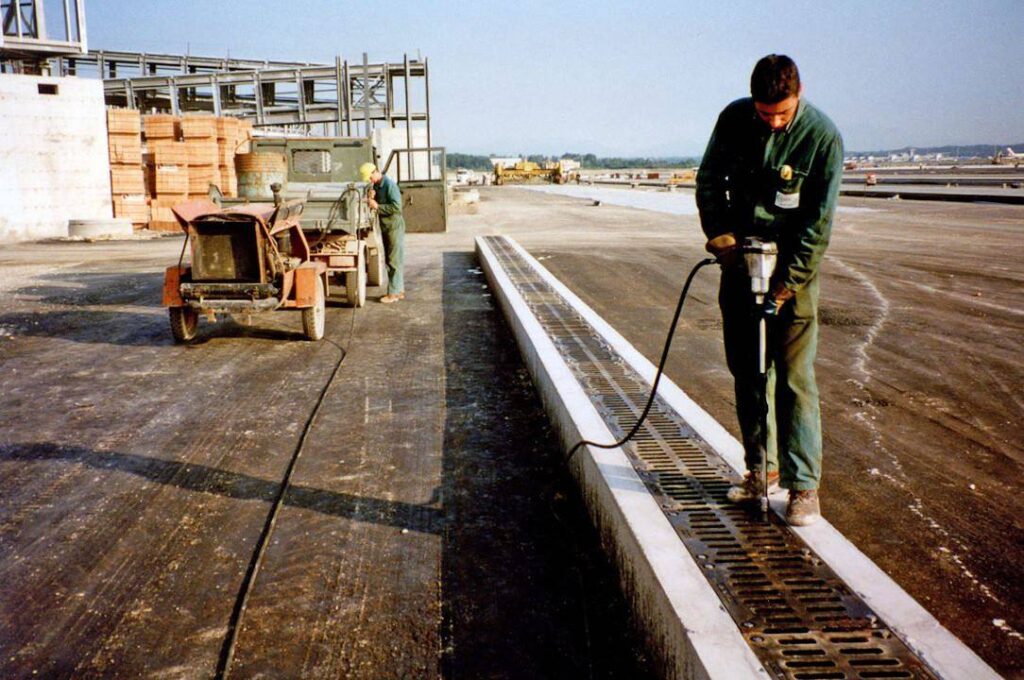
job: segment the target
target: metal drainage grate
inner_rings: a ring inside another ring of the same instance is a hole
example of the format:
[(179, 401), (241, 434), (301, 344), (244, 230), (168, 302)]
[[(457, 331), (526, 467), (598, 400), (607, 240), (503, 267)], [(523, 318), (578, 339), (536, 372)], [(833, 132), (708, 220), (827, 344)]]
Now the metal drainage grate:
[[(726, 491), (739, 478), (674, 410), (658, 397), (642, 430), (624, 449), (642, 480), (658, 501), (689, 552), (698, 563), (765, 668), (776, 677), (804, 680), (935, 678), (918, 657), (773, 513), (769, 524), (757, 509), (750, 510), (727, 503)], [(569, 303), (556, 292), (504, 237), (485, 237), (486, 242), (613, 432), (620, 438), (633, 426), (649, 395), (649, 385), (631, 369)]]

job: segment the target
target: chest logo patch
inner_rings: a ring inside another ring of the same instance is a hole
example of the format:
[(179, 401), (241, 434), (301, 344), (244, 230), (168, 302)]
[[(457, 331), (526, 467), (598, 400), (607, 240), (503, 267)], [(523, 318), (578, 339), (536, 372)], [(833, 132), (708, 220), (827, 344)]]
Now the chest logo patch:
[(793, 176), (793, 170), (791, 166), (787, 165), (783, 165), (780, 169), (779, 173), (780, 177), (784, 181), (790, 181)]
[(777, 208), (784, 209), (794, 209), (799, 207), (800, 197), (800, 193), (790, 193), (776, 192), (775, 204)]

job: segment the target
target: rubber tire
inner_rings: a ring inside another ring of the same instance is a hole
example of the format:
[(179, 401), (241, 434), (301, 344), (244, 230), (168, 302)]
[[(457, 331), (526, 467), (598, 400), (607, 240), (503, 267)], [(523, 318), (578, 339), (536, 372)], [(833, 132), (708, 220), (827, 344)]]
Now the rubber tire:
[(169, 317), (172, 335), (175, 342), (179, 344), (186, 343), (195, 338), (198, 326), (199, 316), (197, 311), (189, 307), (169, 307)]
[(321, 340), (324, 336), (325, 326), (325, 319), (326, 301), (325, 290), (323, 280), (319, 275), (316, 279), (316, 292), (313, 306), (302, 309), (302, 321), (304, 334), (308, 340), (313, 341)]
[(365, 306), (368, 277), (366, 269), (367, 261), (367, 249), (361, 243), (358, 252), (356, 271), (345, 272), (345, 278), (346, 296), (351, 307), (360, 308)]
[(369, 248), (366, 249), (368, 264), (368, 277), (367, 284), (374, 287), (383, 285), (385, 281), (385, 269), (383, 240), (379, 225), (375, 225), (373, 231), (376, 254), (369, 254)]

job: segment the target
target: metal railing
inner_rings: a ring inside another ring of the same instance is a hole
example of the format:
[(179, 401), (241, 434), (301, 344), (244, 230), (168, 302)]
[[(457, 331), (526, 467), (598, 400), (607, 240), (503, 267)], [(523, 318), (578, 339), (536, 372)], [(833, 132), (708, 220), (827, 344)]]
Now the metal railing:
[[(400, 183), (404, 181), (424, 181), (444, 180), (446, 164), (446, 147), (431, 147), (393, 149), (389, 155), (382, 169), (382, 174), (388, 174), (392, 164), (397, 162), (396, 167), (396, 181)], [(426, 177), (418, 177), (416, 157), (417, 153), (426, 156)], [(409, 176), (403, 180), (402, 174), (403, 164)], [(435, 165), (435, 156), (439, 156), (438, 161)], [(435, 167), (439, 168), (437, 172), (433, 171)], [(402, 156), (406, 157), (403, 163)]]

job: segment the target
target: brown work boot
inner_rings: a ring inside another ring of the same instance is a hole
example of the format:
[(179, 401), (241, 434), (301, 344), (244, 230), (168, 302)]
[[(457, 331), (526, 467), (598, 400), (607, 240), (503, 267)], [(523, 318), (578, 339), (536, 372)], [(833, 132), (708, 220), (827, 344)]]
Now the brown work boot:
[(796, 526), (806, 526), (812, 524), (821, 518), (817, 489), (807, 490), (790, 490), (788, 503), (786, 511), (786, 520), (789, 525)]
[[(731, 503), (741, 504), (757, 502), (764, 496), (763, 472), (748, 471), (741, 484), (732, 486), (727, 493), (727, 498)], [(779, 471), (768, 470), (768, 483), (769, 493), (773, 492), (779, 488)]]
[(382, 304), (391, 304), (396, 302), (405, 298), (404, 292), (400, 292), (395, 294), (388, 294), (379, 299)]

